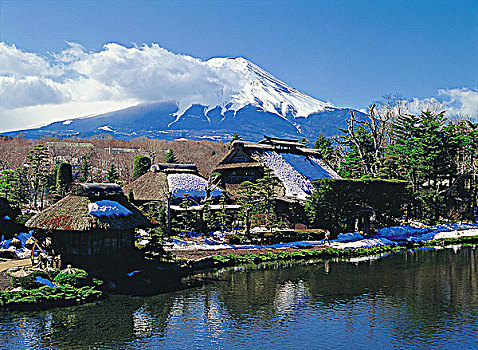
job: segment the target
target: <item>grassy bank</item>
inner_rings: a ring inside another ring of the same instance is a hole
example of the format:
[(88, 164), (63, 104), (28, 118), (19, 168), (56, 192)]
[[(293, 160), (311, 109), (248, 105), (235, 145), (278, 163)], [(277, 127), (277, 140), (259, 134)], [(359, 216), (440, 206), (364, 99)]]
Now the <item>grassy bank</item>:
[(249, 253), (242, 255), (233, 254), (217, 255), (213, 255), (208, 258), (214, 267), (221, 267), (254, 264), (260, 264), (266, 262), (286, 260), (295, 260), (341, 258), (347, 258), (371, 256), (390, 253), (394, 253), (417, 248), (435, 246), (443, 246), (456, 244), (473, 243), (478, 243), (478, 236), (476, 237), (469, 237), (451, 238), (412, 243), (407, 243), (392, 245), (387, 245), (364, 248), (351, 248), (341, 249), (330, 247), (302, 250), (278, 252), (256, 253)]

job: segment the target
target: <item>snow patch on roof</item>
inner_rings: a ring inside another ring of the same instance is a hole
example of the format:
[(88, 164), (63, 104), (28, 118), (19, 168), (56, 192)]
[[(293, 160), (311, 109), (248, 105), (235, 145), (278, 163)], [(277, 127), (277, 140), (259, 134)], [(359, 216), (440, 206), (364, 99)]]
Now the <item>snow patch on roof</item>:
[(286, 190), (286, 196), (295, 197), (302, 199), (306, 199), (313, 191), (313, 187), (309, 179), (308, 179), (300, 173), (279, 154), (271, 151), (267, 151), (261, 154), (261, 157), (267, 167), (270, 168), (283, 184)]
[(310, 180), (322, 178), (339, 178), (341, 177), (323, 161), (312, 156), (306, 156), (284, 153), (279, 153), (271, 151), (266, 151), (260, 156), (267, 167), (273, 170), (274, 173), (284, 185), (286, 189), (286, 196), (295, 197), (302, 199), (306, 199), (314, 190)]
[[(175, 174), (168, 174), (167, 178), (168, 182), (169, 190), (173, 197), (180, 198), (187, 194), (192, 197), (197, 198), (204, 198), (206, 194), (207, 180), (196, 175), (187, 173), (177, 173)], [(216, 188), (211, 192), (210, 196), (213, 198), (218, 198), (222, 195), (222, 191)]]
[(88, 206), (89, 214), (93, 215), (97, 217), (108, 217), (127, 216), (132, 215), (132, 212), (117, 202), (109, 200), (103, 200), (92, 203), (89, 203)]
[(305, 156), (293, 154), (282, 153), (281, 154), (285, 161), (292, 165), (295, 169), (308, 179), (310, 180), (322, 178), (339, 178), (341, 177), (322, 160), (318, 159), (313, 156)]

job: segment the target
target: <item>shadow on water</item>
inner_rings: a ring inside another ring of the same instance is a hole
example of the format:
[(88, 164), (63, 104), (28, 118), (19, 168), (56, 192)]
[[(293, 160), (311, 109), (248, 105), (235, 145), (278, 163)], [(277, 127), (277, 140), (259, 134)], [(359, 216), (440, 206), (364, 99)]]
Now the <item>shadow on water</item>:
[(356, 348), (411, 347), (435, 348), (472, 347), (478, 332), (478, 307), (477, 250), (469, 247), (453, 247), (449, 249), (409, 251), (391, 255), (384, 259), (355, 263), (329, 262), (312, 265), (295, 265), (257, 270), (241, 269), (229, 269), (194, 275), (191, 280), (204, 282), (196, 287), (148, 297), (117, 295), (92, 304), (34, 312), (0, 312), (0, 348), (85, 348), (97, 346), (103, 348), (186, 348), (202, 346), (208, 348), (249, 348), (306, 347), (326, 340), (326, 347), (341, 348), (352, 343)]

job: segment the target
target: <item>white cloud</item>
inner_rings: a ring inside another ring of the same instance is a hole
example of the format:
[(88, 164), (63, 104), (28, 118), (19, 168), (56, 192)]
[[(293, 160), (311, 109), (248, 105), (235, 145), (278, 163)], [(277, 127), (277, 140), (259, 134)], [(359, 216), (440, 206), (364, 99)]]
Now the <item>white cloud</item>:
[(460, 116), (467, 118), (478, 119), (478, 90), (474, 89), (460, 88), (462, 89), (456, 88), (454, 89), (442, 89), (438, 91), (439, 95), (444, 97), (444, 99), (448, 108), (448, 113)]
[(413, 98), (410, 103), (410, 112), (415, 113), (420, 113), (420, 111), (428, 109), (438, 111), (446, 111), (446, 115), (449, 117), (459, 117), (476, 120), (478, 119), (478, 90), (465, 88), (455, 88), (453, 89), (441, 89), (437, 91), (437, 96), (423, 99)]
[[(43, 57), (34, 53), (25, 52), (15, 47), (0, 42), (0, 121), (8, 116), (12, 119), (21, 108), (38, 109), (39, 115), (36, 124), (44, 124), (47, 120), (39, 116), (45, 114), (43, 110), (58, 106), (65, 110), (70, 110), (69, 105), (82, 106), (75, 115), (84, 115), (90, 112), (90, 108), (84, 109), (86, 102), (105, 102), (124, 105), (124, 101), (144, 102), (157, 101), (178, 101), (180, 114), (193, 103), (213, 106), (219, 104), (241, 90), (244, 83), (242, 75), (232, 69), (227, 70), (209, 65), (205, 62), (190, 56), (175, 54), (154, 44), (128, 48), (114, 43), (107, 44), (98, 52), (88, 52), (79, 44), (69, 42), (69, 48), (57, 54), (52, 53), (50, 57)], [(27, 125), (16, 123), (20, 128)], [(12, 123), (3, 121), (3, 125)]]

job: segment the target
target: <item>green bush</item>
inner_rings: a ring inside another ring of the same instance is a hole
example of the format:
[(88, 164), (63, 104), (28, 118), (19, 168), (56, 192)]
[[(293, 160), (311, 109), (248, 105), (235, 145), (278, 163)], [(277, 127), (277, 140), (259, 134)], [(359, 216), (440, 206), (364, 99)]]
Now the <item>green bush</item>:
[(102, 292), (90, 286), (84, 286), (80, 288), (76, 288), (69, 285), (64, 285), (52, 288), (45, 286), (36, 289), (11, 292), (5, 291), (0, 291), (0, 307), (19, 304), (21, 305), (32, 304), (38, 304), (44, 302), (56, 302), (60, 301), (67, 302), (83, 302), (99, 298), (102, 294)]
[(147, 173), (151, 166), (151, 159), (148, 157), (144, 155), (139, 155), (135, 157), (134, 162), (133, 168), (132, 179), (133, 181), (140, 177), (142, 175), (146, 173)]
[(91, 279), (86, 271), (85, 271), (81, 269), (77, 269), (75, 273), (70, 274), (64, 273), (58, 273), (54, 279), (55, 282), (61, 285), (70, 285), (76, 287), (82, 287), (87, 285), (91, 283)]
[(402, 209), (407, 200), (408, 193), (407, 186), (407, 182), (398, 180), (370, 179), (318, 179), (312, 181), (316, 190), (313, 195), (308, 198), (305, 209), (310, 222), (314, 227), (322, 227), (336, 233), (349, 231), (354, 229), (354, 217), (361, 214), (362, 209), (372, 209), (375, 213), (377, 224), (381, 226), (390, 226), (398, 218), (402, 216)]

